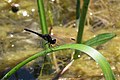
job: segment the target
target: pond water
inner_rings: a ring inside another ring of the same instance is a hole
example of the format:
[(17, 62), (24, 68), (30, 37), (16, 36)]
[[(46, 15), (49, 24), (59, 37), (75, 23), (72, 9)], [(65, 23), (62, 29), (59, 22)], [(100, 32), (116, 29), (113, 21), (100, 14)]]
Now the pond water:
[[(38, 14), (37, 9), (37, 1), (35, 0), (12, 0), (12, 2), (8, 2), (11, 0), (1, 0), (0, 3), (0, 56), (0, 79), (2, 76), (4, 72), (5, 75), (5, 72), (12, 68), (19, 63), (34, 54), (43, 50), (42, 46), (42, 39), (35, 35), (31, 33), (24, 31), (24, 28), (28, 28), (38, 32), (41, 33)], [(108, 33), (115, 33), (117, 36), (110, 41), (102, 45), (95, 47), (93, 47), (100, 51), (110, 64), (112, 69), (114, 72), (117, 79), (120, 80), (120, 43), (119, 45), (120, 39), (120, 15), (119, 17), (120, 11), (119, 12), (120, 6), (120, 1), (114, 0), (105, 1), (101, 0), (100, 1), (96, 0), (94, 3), (90, 5), (93, 5), (89, 9), (85, 28), (83, 37), (83, 41), (85, 41), (91, 38), (96, 36), (97, 34), (110, 32)], [(77, 29), (75, 26), (75, 2), (74, 0), (69, 2), (56, 0), (56, 2), (51, 2), (50, 0), (46, 0), (45, 3), (47, 22), (48, 26), (52, 25), (51, 24), (48, 14), (49, 16), (49, 11), (51, 11), (53, 16), (53, 33), (54, 33), (53, 37), (57, 38), (57, 43), (55, 46), (69, 43), (73, 43), (76, 41), (71, 40), (71, 38), (76, 39)], [(83, 55), (79, 58), (81, 59), (76, 60), (70, 68), (61, 78), (71, 78), (73, 80), (105, 80), (102, 72), (98, 64), (92, 59), (88, 56), (87, 55)], [(47, 74), (43, 72), (44, 76), (40, 76), (40, 70), (42, 67), (43, 62), (43, 58), (41, 57), (29, 63), (22, 68), (17, 72), (19, 77), (21, 73), (22, 74), (28, 74), (32, 78), (36, 78), (39, 76), (39, 78), (46, 79), (50, 78), (50, 79), (54, 77), (56, 73), (58, 68), (63, 68), (70, 61), (73, 50), (66, 50), (64, 51), (60, 51), (53, 55), (51, 55), (55, 57), (52, 63), (53, 65), (51, 73), (51, 75), (44, 75)], [(17, 12), (13, 12), (12, 8), (14, 4), (18, 4), (19, 8)], [(34, 74), (36, 70), (37, 71), (36, 74)], [(26, 71), (25, 73), (23, 72)]]

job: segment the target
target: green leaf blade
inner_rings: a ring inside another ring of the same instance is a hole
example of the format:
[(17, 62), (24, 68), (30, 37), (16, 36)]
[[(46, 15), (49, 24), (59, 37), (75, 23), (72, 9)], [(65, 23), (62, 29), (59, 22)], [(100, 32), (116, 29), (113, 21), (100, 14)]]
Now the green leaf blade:
[(115, 80), (115, 78), (114, 73), (113, 73), (111, 68), (109, 64), (106, 59), (101, 55), (103, 54), (101, 54), (96, 50), (91, 47), (81, 44), (68, 44), (60, 46), (54, 48), (48, 49), (44, 51), (37, 53), (34, 55), (25, 60), (19, 64), (7, 73), (2, 79), (2, 80), (6, 80), (7, 79), (14, 73), (23, 66), (29, 62), (39, 57), (39, 56), (43, 56), (51, 52), (54, 52), (60, 50), (67, 49), (71, 48), (69, 49), (74, 49), (79, 50), (87, 54), (95, 60), (100, 66), (104, 74), (106, 80)]
[(82, 43), (89, 46), (97, 46), (105, 43), (110, 40), (116, 36), (116, 34), (112, 33), (102, 33), (104, 34), (100, 34), (95, 37), (88, 40)]

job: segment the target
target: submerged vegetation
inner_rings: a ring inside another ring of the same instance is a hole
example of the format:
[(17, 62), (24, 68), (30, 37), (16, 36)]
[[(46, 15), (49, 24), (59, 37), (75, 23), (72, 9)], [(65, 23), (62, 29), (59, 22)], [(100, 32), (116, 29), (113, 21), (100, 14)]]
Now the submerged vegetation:
[[(45, 80), (46, 79), (51, 78), (55, 80), (59, 78), (68, 78), (68, 77), (72, 78), (76, 80), (76, 78), (85, 80), (88, 79), (92, 80), (93, 79), (98, 79), (115, 80), (115, 78), (119, 79), (119, 72), (120, 74), (119, 67), (119, 61), (120, 56), (119, 49), (120, 45), (116, 42), (119, 42), (119, 35), (118, 33), (120, 32), (119, 27), (119, 18), (114, 18), (118, 12), (115, 14), (111, 13), (113, 7), (117, 9), (119, 9), (116, 5), (117, 4), (117, 0), (115, 1), (109, 0), (111, 1), (107, 1), (99, 0), (101, 1), (87, 0), (83, 0), (85, 1), (80, 3), (80, 0), (74, 1), (69, 2), (67, 3), (57, 0), (53, 2), (51, 1), (46, 1), (40, 0), (34, 1), (37, 3), (31, 3), (28, 5), (23, 5), (23, 7), (20, 7), (18, 12), (10, 12), (13, 11), (13, 3), (19, 3), (19, 5), (23, 3), (27, 3), (27, 0), (22, 2), (22, 1), (17, 0), (12, 2), (8, 2), (5, 0), (1, 2), (4, 7), (1, 7), (2, 11), (0, 12), (3, 13), (9, 10), (9, 13), (0, 16), (1, 17), (0, 19), (2, 22), (0, 22), (1, 37), (0, 41), (1, 41), (0, 53), (1, 51), (1, 60), (0, 65), (3, 66), (0, 70), (2, 71), (7, 69), (8, 68), (13, 68), (7, 73), (6, 73), (2, 79), (3, 80), (7, 79), (18, 70), (29, 62), (33, 60), (36, 61), (43, 61), (41, 64), (41, 62), (37, 64), (40, 68), (38, 74), (39, 72), (39, 78), (42, 79), (46, 76)], [(51, 46), (51, 44), (44, 45), (45, 43), (44, 41), (39, 44), (39, 39), (35, 37), (35, 35), (30, 34), (22, 30), (27, 27), (38, 31), (41, 29), (41, 33), (44, 34), (48, 34), (48, 29), (50, 29), (50, 33), (54, 35), (52, 37), (57, 36), (57, 45)], [(7, 61), (13, 60), (14, 57), (15, 59), (12, 64), (11, 62), (10, 64), (4, 62)], [(32, 5), (38, 5), (38, 8), (39, 18), (38, 17), (37, 10), (37, 6), (31, 8), (30, 6), (34, 6)], [(67, 5), (72, 3), (78, 4), (74, 5), (70, 7)], [(63, 41), (65, 43), (60, 44), (59, 45), (59, 40)], [(25, 57), (18, 57), (18, 58), (14, 55), (21, 55)], [(29, 14), (23, 9), (24, 7), (28, 10)], [(4, 10), (5, 7), (9, 7), (9, 9), (8, 10)], [(40, 17), (40, 23), (41, 27), (39, 28), (39, 19)], [(72, 50), (69, 51), (68, 49), (76, 49), (76, 51)], [(70, 12), (69, 16), (65, 15), (69, 12)], [(63, 49), (67, 49), (68, 50), (59, 51)], [(61, 13), (64, 13), (64, 15), (60, 16)], [(110, 16), (113, 15), (110, 20), (109, 16)], [(3, 22), (2, 19), (3, 17), (5, 21)], [(29, 65), (34, 65), (33, 62)], [(37, 60), (35, 59), (39, 57), (41, 57)], [(75, 12), (75, 7), (75, 6), (77, 8)], [(105, 9), (102, 11), (103, 7)], [(77, 17), (75, 18), (75, 13)], [(59, 25), (61, 27), (56, 27)], [(5, 27), (3, 29), (3, 26), (7, 26)], [(72, 43), (73, 44), (68, 44), (68, 43)], [(71, 39), (70, 41), (67, 39)], [(12, 55), (10, 54), (8, 53), (12, 53)], [(48, 55), (46, 54), (51, 53)], [(18, 20), (18, 22), (15, 21)], [(77, 28), (78, 32), (76, 30)], [(101, 3), (103, 4), (98, 4)], [(115, 6), (110, 6), (113, 5)], [(76, 39), (76, 44), (75, 42)], [(44, 48), (45, 50), (42, 49)], [(12, 67), (15, 66), (14, 68)], [(49, 77), (47, 76), (50, 75)]]

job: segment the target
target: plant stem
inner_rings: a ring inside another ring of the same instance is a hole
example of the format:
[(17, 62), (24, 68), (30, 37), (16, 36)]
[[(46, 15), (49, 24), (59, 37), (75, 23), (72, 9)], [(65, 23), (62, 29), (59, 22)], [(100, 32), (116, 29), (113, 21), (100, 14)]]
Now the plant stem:
[[(79, 21), (78, 30), (77, 39), (76, 43), (82, 44), (80, 43), (82, 43), (82, 39), (84, 28), (84, 27), (86, 16), (88, 9), (89, 1), (91, 0), (84, 0), (84, 2), (81, 13), (81, 17), (78, 18), (80, 18)], [(76, 59), (78, 59), (78, 56), (80, 52), (76, 50), (73, 58)], [(78, 5), (77, 4), (77, 6), (78, 6)]]
[(77, 21), (80, 17), (80, 0), (77, 0), (76, 9), (76, 19)]
[[(48, 34), (48, 28), (46, 20), (45, 11), (43, 0), (37, 0), (38, 10), (40, 20), (41, 26), (42, 34)], [(45, 55), (44, 58), (44, 64), (43, 71), (41, 71), (41, 72), (45, 71), (43, 72), (48, 72), (45, 74), (50, 74), (52, 69), (51, 60), (49, 56), (47, 55)], [(44, 49), (48, 49), (49, 48), (49, 44), (46, 44), (46, 46), (44, 41), (43, 46), (45, 46)], [(45, 64), (45, 63), (49, 63), (50, 64)]]
[(48, 34), (48, 29), (46, 19), (44, 7), (43, 0), (37, 0), (38, 10), (40, 20), (42, 32), (44, 34)]

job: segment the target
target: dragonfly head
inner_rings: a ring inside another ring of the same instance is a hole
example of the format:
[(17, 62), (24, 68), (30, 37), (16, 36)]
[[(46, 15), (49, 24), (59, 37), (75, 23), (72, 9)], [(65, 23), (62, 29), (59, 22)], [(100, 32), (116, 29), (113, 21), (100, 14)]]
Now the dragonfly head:
[(56, 43), (56, 39), (51, 39), (53, 40), (49, 43), (54, 44)]

